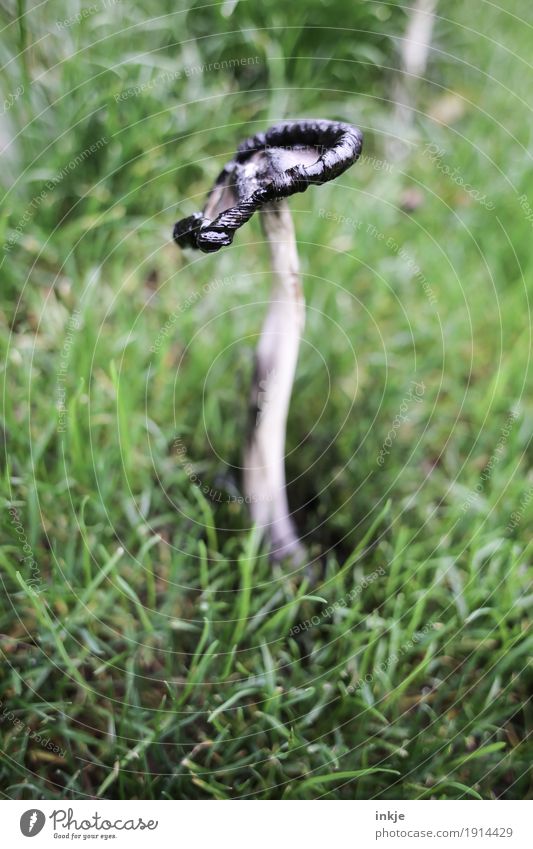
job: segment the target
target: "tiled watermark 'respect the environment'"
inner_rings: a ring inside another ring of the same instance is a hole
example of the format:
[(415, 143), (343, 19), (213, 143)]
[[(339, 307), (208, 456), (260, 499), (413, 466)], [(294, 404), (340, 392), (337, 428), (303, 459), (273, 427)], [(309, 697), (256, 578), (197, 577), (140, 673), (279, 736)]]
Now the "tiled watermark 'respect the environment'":
[(397, 436), (397, 432), (403, 423), (409, 420), (409, 407), (414, 403), (421, 403), (425, 390), (425, 386), (423, 382), (411, 381), (408, 391), (402, 400), (398, 412), (392, 421), (392, 425), (384, 441), (377, 458), (377, 465), (383, 466), (386, 458), (390, 453), (391, 447)]
[(391, 236), (382, 231), (374, 224), (321, 207), (318, 212), (320, 218), (342, 225), (346, 226), (359, 233), (363, 233), (381, 242), (404, 262), (408, 270), (420, 284), (430, 304), (434, 306), (437, 302), (437, 298), (426, 276), (408, 251)]
[(422, 270), (405, 248), (401, 245), (391, 236), (388, 237), (374, 225), (369, 223), (367, 224), (366, 233), (382, 242), (405, 263), (409, 271), (420, 284), (430, 304), (434, 305), (437, 303), (437, 299), (431, 286)]
[(378, 674), (387, 672), (402, 657), (421, 642), (424, 636), (435, 629), (442, 627), (440, 623), (427, 623), (420, 631), (416, 631), (410, 640), (406, 641), (395, 651), (390, 654), (382, 661), (374, 666), (370, 672), (348, 685), (346, 689), (348, 694), (353, 694), (362, 688), (366, 685), (370, 685)]

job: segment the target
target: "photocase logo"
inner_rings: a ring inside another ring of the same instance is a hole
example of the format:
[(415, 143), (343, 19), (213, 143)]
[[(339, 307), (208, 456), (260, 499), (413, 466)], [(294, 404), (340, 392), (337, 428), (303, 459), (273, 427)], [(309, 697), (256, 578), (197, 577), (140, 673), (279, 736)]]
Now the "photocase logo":
[(22, 814), (20, 821), (20, 829), (23, 835), (27, 837), (32, 837), (40, 833), (44, 826), (46, 818), (43, 812), (37, 809), (30, 809)]

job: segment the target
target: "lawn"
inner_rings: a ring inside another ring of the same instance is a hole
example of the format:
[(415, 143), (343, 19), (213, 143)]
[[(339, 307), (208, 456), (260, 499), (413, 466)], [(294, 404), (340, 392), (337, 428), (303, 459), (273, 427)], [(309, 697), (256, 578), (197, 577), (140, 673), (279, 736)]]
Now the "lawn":
[[(486, 0), (441, 2), (426, 72), (411, 85), (409, 119), (402, 123), (393, 103), (408, 4), (331, 0), (305, 6), (229, 0), (212, 5), (100, 0), (88, 7), (2, 2), (2, 183), (0, 340), (3, 366), (0, 651), (0, 787), (3, 798), (280, 799), (531, 799), (532, 654), (533, 410), (530, 364), (533, 218), (531, 16), (526, 0), (511, 0), (504, 10)], [(240, 140), (284, 118), (321, 117), (353, 122), (365, 132), (363, 159), (338, 179), (291, 199), (308, 308), (288, 426), (287, 465), (289, 501), (314, 570), (272, 564), (242, 502), (239, 469), (254, 351), (273, 280), (258, 216), (238, 233), (231, 248), (214, 255), (182, 253), (171, 240), (173, 221), (201, 207), (207, 189)]]

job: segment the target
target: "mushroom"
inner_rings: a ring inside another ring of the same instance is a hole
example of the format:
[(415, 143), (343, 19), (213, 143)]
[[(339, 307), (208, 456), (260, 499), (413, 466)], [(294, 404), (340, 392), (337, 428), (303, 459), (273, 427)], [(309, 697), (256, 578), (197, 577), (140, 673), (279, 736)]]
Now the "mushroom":
[(174, 226), (173, 236), (178, 245), (213, 252), (232, 243), (235, 232), (260, 208), (263, 230), (269, 245), (272, 268), (275, 280), (270, 303), (257, 349), (250, 401), (250, 420), (243, 459), (243, 488), (254, 522), (270, 543), (272, 557), (277, 560), (288, 558), (297, 566), (305, 559), (305, 551), (299, 539), (289, 512), (286, 490), (284, 459), (286, 423), (305, 314), (305, 304), (299, 274), (299, 263), (293, 224), (286, 198), (295, 193), (305, 191), (309, 185), (320, 185), (338, 176), (357, 161), (362, 149), (362, 134), (358, 129), (345, 123), (322, 120), (302, 120), (281, 123), (244, 141), (239, 147), (235, 158), (224, 167), (208, 196), (204, 210), (179, 221)]

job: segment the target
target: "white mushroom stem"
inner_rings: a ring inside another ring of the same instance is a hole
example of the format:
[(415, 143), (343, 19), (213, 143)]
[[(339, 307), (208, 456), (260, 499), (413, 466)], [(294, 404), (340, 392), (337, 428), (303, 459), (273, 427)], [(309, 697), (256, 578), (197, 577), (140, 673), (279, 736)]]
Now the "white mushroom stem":
[(293, 223), (287, 202), (283, 200), (263, 206), (261, 217), (264, 232), (269, 244), (274, 281), (271, 300), (256, 353), (256, 364), (251, 393), (252, 418), (244, 454), (243, 482), (253, 521), (270, 542), (272, 556), (278, 560), (289, 556), (296, 565), (305, 559), (305, 551), (297, 536), (289, 511), (286, 489), (284, 456), (285, 452), (286, 423), (298, 355), (300, 341), (305, 319), (305, 304), (299, 274), (299, 265)]

